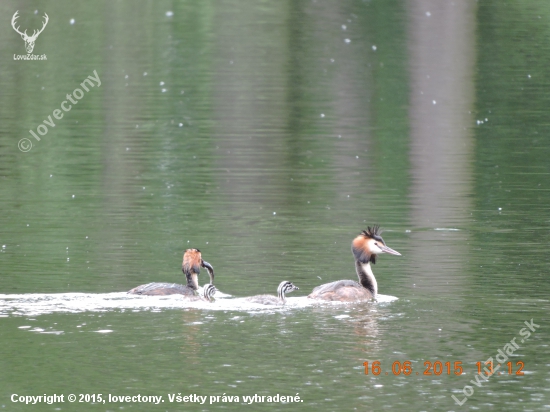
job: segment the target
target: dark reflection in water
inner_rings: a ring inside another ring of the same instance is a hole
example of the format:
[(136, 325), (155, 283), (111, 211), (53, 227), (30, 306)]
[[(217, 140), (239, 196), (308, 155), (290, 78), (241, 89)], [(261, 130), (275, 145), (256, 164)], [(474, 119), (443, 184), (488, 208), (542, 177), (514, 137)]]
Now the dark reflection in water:
[[(384, 239), (404, 256), (381, 256), (374, 267), (381, 294), (397, 296), (399, 301), (378, 304), (304, 307), (270, 313), (238, 310), (168, 309), (149, 311), (114, 310), (6, 317), (2, 321), (2, 394), (77, 393), (157, 394), (193, 392), (203, 395), (301, 394), (303, 409), (342, 410), (458, 410), (450, 395), (463, 399), (462, 388), (475, 378), (476, 363), (495, 355), (532, 318), (542, 326), (512, 356), (525, 362), (525, 376), (493, 376), (470, 396), (463, 408), (539, 410), (548, 405), (547, 338), (548, 286), (546, 280), (549, 209), (547, 121), (548, 12), (541, 2), (446, 2), (419, 0), (403, 1), (301, 1), (246, 4), (238, 1), (157, 3), (113, 2), (48, 4), (42, 11), (5, 1), (0, 8), (5, 17), (19, 10), (21, 25), (37, 26), (44, 11), (51, 20), (36, 42), (35, 53), (47, 53), (47, 62), (14, 61), (10, 56), (22, 53), (23, 42), (7, 23), (1, 27), (0, 105), (0, 293), (120, 292), (150, 281), (184, 282), (180, 260), (185, 247), (198, 247), (216, 270), (216, 287), (236, 297), (274, 292), (285, 278), (300, 286), (299, 297), (325, 281), (356, 278), (349, 242), (366, 225), (380, 223), (385, 228)], [(17, 150), (17, 142), (34, 130), (95, 69), (103, 84), (87, 93), (27, 154)], [(424, 361), (463, 362), (465, 375), (424, 375)], [(391, 364), (411, 360), (413, 375), (393, 374)], [(383, 368), (381, 375), (365, 375), (363, 362), (379, 360)], [(225, 409), (241, 410), (242, 405), (224, 404)], [(288, 405), (274, 404), (269, 409), (288, 410)], [(135, 405), (134, 409), (150, 410), (151, 405)]]

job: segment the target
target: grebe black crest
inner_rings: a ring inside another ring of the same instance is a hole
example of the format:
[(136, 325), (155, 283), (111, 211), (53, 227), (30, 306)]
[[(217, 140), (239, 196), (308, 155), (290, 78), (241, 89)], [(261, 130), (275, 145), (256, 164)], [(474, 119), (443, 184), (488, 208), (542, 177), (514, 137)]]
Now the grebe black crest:
[(182, 270), (186, 277), (187, 284), (183, 285), (171, 283), (152, 283), (141, 285), (132, 289), (128, 293), (132, 294), (149, 295), (164, 295), (179, 294), (193, 296), (198, 289), (198, 277), (201, 267), (205, 268), (209, 274), (211, 285), (214, 281), (214, 271), (212, 265), (202, 259), (201, 251), (197, 249), (187, 249), (183, 255)]
[(401, 256), (400, 253), (388, 247), (381, 236), (382, 231), (378, 225), (363, 230), (352, 242), (352, 250), (355, 260), (356, 273), (359, 279), (359, 283), (351, 280), (342, 280), (329, 283), (316, 287), (307, 298), (335, 301), (346, 301), (350, 302), (370, 299), (375, 298), (378, 292), (377, 282), (372, 271), (371, 264), (375, 264), (377, 255), (384, 253)]
[(270, 295), (259, 295), (250, 297), (246, 299), (249, 302), (257, 303), (267, 305), (277, 305), (286, 303), (286, 293), (289, 293), (295, 290), (300, 290), (294, 284), (288, 281), (282, 281), (279, 285), (277, 290), (279, 295), (277, 297)]

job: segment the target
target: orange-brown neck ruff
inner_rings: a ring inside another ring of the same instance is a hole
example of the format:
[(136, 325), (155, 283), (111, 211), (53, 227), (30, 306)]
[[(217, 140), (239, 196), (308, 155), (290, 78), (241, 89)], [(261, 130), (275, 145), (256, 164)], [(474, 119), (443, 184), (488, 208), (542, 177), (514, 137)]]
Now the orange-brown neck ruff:
[(355, 260), (363, 264), (370, 262), (374, 264), (376, 259), (376, 255), (372, 254), (369, 248), (368, 242), (371, 238), (366, 237), (362, 234), (355, 238), (352, 242), (352, 252), (355, 258)]
[(377, 293), (377, 283), (370, 267), (370, 262), (375, 263), (376, 257), (372, 252), (369, 246), (369, 241), (372, 241), (372, 238), (363, 232), (352, 241), (352, 252), (355, 258), (356, 264), (356, 273), (362, 286), (369, 290), (375, 297)]
[(198, 288), (198, 276), (200, 272), (200, 268), (202, 260), (201, 253), (196, 249), (189, 249), (185, 251), (183, 258), (182, 270), (186, 277), (187, 281), (187, 285), (195, 290), (199, 289)]

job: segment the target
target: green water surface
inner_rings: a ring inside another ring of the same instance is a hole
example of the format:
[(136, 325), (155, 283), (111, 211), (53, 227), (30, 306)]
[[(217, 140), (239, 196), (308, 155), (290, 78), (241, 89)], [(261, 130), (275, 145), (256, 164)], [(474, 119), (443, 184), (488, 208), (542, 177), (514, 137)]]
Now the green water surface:
[[(78, 292), (100, 294), (124, 291), (149, 281), (184, 282), (180, 260), (184, 249), (195, 246), (215, 268), (217, 289), (237, 297), (275, 292), (280, 280), (290, 280), (301, 288), (292, 296), (304, 296), (322, 282), (356, 278), (349, 242), (367, 225), (382, 224), (386, 243), (404, 256), (380, 256), (374, 268), (380, 293), (400, 298), (393, 303), (365, 303), (267, 312), (213, 311), (196, 309), (91, 311), (30, 316), (6, 311), (0, 319), (0, 406), (8, 411), (293, 410), (337, 411), (542, 410), (549, 409), (549, 322), (550, 122), (550, 6), (546, 1), (355, 1), (87, 1), (1, 2), (0, 39), (0, 295)], [(515, 337), (519, 347), (511, 356), (513, 375), (504, 367), (479, 387), (474, 384), (477, 364), (497, 355)], [(21, 28), (40, 28), (44, 11), (50, 18), (32, 53), (48, 57), (42, 61), (15, 60), (13, 55), (26, 55), (23, 41), (9, 23), (17, 9)], [(94, 70), (102, 83), (92, 88), (41, 136), (38, 128)], [(164, 403), (66, 402), (68, 394), (162, 395)], [(11, 395), (65, 394), (65, 403), (28, 405), (11, 402)], [(170, 403), (167, 395), (238, 396), (240, 402)], [(300, 403), (244, 403), (243, 396), (300, 395)], [(461, 362), (464, 374), (424, 374), (429, 364)], [(539, 328), (521, 343), (521, 331), (532, 318)], [(393, 363), (411, 361), (412, 374), (392, 371)], [(365, 373), (365, 361), (381, 363), (381, 374)], [(33, 149), (22, 153), (17, 142), (29, 138)], [(523, 376), (515, 375), (518, 360), (524, 363)]]

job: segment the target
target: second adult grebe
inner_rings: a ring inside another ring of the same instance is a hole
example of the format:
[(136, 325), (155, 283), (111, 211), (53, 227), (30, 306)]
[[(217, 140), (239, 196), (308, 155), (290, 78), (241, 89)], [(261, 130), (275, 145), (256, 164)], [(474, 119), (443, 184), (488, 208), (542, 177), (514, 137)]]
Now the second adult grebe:
[(342, 280), (329, 283), (316, 287), (307, 298), (318, 299), (333, 301), (357, 301), (375, 298), (378, 291), (377, 282), (370, 265), (371, 262), (375, 264), (377, 254), (387, 253), (400, 256), (401, 254), (387, 246), (381, 236), (380, 226), (376, 225), (361, 232), (352, 242), (352, 252), (355, 258), (356, 273), (359, 279), (360, 283), (350, 280)]
[(214, 278), (214, 271), (212, 265), (202, 259), (201, 251), (197, 249), (187, 249), (185, 252), (183, 257), (182, 270), (186, 277), (187, 281), (187, 285), (183, 285), (172, 283), (152, 283), (141, 285), (132, 289), (128, 293), (132, 294), (149, 295), (169, 295), (174, 294), (191, 295), (195, 295), (198, 288), (198, 276), (200, 272), (200, 267), (204, 267), (208, 271), (210, 278), (210, 284), (213, 284)]

